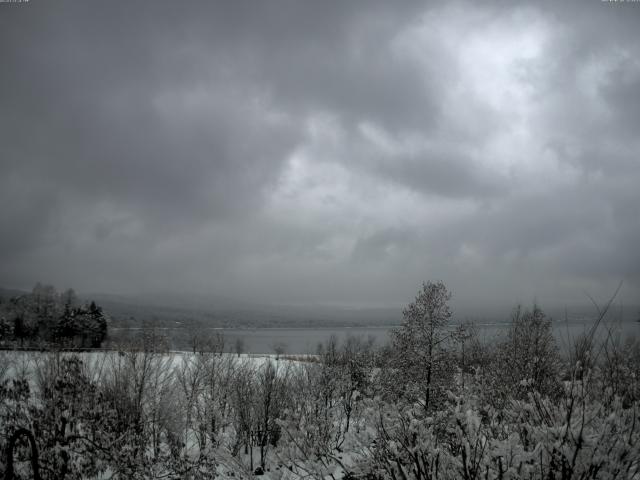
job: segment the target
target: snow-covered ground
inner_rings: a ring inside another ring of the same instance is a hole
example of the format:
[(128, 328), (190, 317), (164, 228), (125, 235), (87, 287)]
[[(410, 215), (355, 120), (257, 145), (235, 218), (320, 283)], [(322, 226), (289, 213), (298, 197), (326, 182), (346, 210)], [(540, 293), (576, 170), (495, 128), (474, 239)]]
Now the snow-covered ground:
[[(33, 380), (36, 368), (55, 355), (66, 356), (78, 356), (83, 362), (88, 371), (97, 378), (120, 356), (125, 353), (114, 351), (86, 352), (62, 352), (20, 351), (0, 351), (0, 379), (21, 377)], [(305, 360), (313, 361), (317, 356), (311, 355), (298, 355), (294, 356), (269, 354), (245, 354), (223, 353), (219, 356), (225, 359), (234, 359), (238, 364), (258, 369), (264, 366), (267, 362), (271, 362), (275, 365), (295, 367)], [(184, 361), (200, 355), (185, 351), (170, 351), (160, 354), (160, 358), (165, 364), (165, 368), (173, 369), (181, 366)]]

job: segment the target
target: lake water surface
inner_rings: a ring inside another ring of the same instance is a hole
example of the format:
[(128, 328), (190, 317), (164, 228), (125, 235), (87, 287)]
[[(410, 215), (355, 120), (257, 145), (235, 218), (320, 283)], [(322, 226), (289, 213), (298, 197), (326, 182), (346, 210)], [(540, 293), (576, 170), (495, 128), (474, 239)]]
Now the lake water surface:
[[(370, 326), (371, 327), (291, 328), (243, 328), (207, 329), (211, 334), (222, 333), (225, 340), (225, 350), (234, 352), (237, 341), (241, 340), (244, 352), (257, 354), (274, 353), (278, 347), (288, 354), (315, 354), (318, 344), (325, 342), (334, 336), (341, 342), (352, 336), (366, 340), (371, 338), (376, 345), (382, 345), (390, 340), (390, 331), (396, 326)], [(593, 320), (573, 321), (567, 322), (553, 322), (553, 333), (561, 350), (566, 350), (575, 338), (589, 331), (593, 324)], [(604, 338), (608, 335), (621, 340), (634, 336), (640, 336), (640, 323), (632, 321), (624, 322), (608, 322), (601, 324), (597, 331), (597, 338)], [(489, 342), (506, 334), (509, 325), (505, 323), (477, 323), (476, 327), (481, 341)], [(164, 329), (163, 333), (171, 340), (175, 349), (187, 349), (186, 332), (182, 329)]]
[[(319, 343), (324, 343), (332, 336), (336, 336), (338, 340), (342, 342), (350, 336), (360, 337), (365, 340), (371, 338), (377, 346), (389, 342), (391, 330), (396, 327), (381, 327), (319, 328), (287, 328), (231, 329), (221, 330), (228, 345), (233, 346), (238, 338), (243, 339), (246, 351), (250, 353), (273, 353), (277, 345), (283, 346), (288, 353), (315, 353)], [(578, 336), (587, 333), (593, 325), (591, 321), (567, 323), (553, 323), (553, 333), (559, 347), (564, 350)], [(597, 331), (598, 338), (602, 338), (610, 332), (613, 337), (622, 340), (628, 337), (640, 335), (640, 322), (625, 322), (612, 325), (604, 325), (599, 327)], [(504, 324), (481, 324), (476, 326), (481, 340), (489, 342), (506, 334), (508, 326)]]

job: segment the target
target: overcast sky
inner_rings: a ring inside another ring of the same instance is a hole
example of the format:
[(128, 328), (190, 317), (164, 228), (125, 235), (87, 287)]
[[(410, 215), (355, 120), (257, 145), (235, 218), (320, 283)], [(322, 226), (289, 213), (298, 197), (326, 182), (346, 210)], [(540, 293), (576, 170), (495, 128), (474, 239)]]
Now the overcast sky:
[(240, 1), (35, 1), (0, 4), (0, 285), (27, 288), (40, 281), (88, 292), (136, 293), (189, 292), (293, 304), (397, 305), (412, 300), (422, 281), (442, 279), (458, 300), (470, 303), (518, 302), (569, 303), (585, 301), (585, 291), (602, 300), (623, 280), (622, 300), (634, 303), (640, 296), (640, 3), (611, 3), (598, 0), (538, 2)]

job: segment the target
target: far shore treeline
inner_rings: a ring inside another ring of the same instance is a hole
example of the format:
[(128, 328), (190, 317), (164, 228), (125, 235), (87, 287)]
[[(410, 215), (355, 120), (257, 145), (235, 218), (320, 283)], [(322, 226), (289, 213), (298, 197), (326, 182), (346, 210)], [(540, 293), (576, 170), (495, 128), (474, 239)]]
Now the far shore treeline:
[(59, 293), (53, 286), (37, 283), (30, 293), (14, 296), (10, 298), (0, 298), (0, 346), (9, 347), (42, 347), (48, 345), (67, 348), (100, 348), (107, 336), (108, 330), (107, 319), (102, 308), (93, 301), (81, 304), (73, 288)]

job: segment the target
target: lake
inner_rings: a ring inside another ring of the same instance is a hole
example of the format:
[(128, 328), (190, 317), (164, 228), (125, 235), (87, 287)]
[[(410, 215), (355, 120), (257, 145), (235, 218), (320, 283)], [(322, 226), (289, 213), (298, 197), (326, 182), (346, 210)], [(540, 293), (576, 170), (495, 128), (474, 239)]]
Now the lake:
[[(223, 334), (225, 341), (225, 350), (234, 351), (238, 339), (243, 343), (243, 351), (247, 353), (262, 354), (274, 353), (278, 345), (288, 354), (314, 354), (319, 343), (324, 343), (334, 335), (341, 343), (350, 336), (373, 340), (376, 345), (382, 345), (390, 340), (390, 332), (395, 326), (375, 326), (359, 327), (303, 328), (218, 328), (205, 329), (212, 335), (219, 333)], [(560, 349), (565, 351), (573, 339), (589, 331), (594, 321), (585, 319), (566, 322), (562, 321), (553, 322), (553, 333)], [(624, 340), (626, 338), (640, 335), (640, 323), (634, 321), (616, 322), (609, 321), (599, 327), (597, 333), (598, 338), (605, 338), (609, 331), (613, 338)], [(507, 333), (508, 323), (476, 323), (478, 334), (482, 341), (489, 342)], [(188, 349), (187, 330), (179, 328), (156, 329), (169, 338), (174, 349)], [(115, 338), (132, 334), (141, 329), (113, 329)]]

